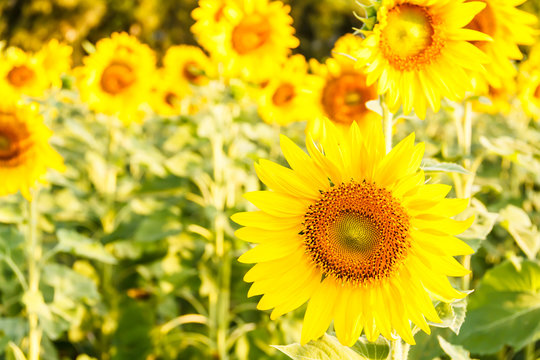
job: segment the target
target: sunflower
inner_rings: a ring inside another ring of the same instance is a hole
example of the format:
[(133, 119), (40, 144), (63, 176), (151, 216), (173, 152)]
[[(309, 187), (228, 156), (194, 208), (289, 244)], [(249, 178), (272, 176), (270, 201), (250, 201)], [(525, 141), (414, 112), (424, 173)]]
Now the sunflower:
[(251, 192), (244, 196), (261, 211), (237, 213), (231, 219), (244, 227), (235, 232), (238, 238), (259, 244), (238, 258), (242, 263), (256, 263), (243, 278), (252, 283), (248, 296), (264, 294), (257, 305), (260, 310), (273, 309), (270, 318), (274, 319), (308, 302), (300, 340), (304, 344), (323, 335), (332, 320), (339, 342), (350, 347), (364, 331), (369, 341), (373, 341), (381, 334), (389, 339), (396, 333), (409, 343), (414, 344), (409, 319), (428, 334), (430, 330), (425, 318), (436, 323), (440, 321), (428, 294), (439, 300), (448, 301), (466, 296), (450, 285), (447, 276), (463, 276), (469, 273), (452, 256), (473, 253), (470, 247), (453, 236), (462, 232), (472, 224), (472, 218), (460, 222), (449, 218), (465, 210), (468, 199), (445, 199), (452, 187), (441, 184), (427, 184), (423, 171), (419, 169), (425, 144), (414, 145), (413, 133), (386, 154), (380, 122), (371, 122), (362, 133), (354, 122), (345, 137), (328, 121), (328, 132), (319, 149), (310, 137), (306, 143), (309, 156), (285, 136), (281, 137), (281, 147), (290, 169), (262, 159), (256, 166), (258, 177), (272, 190)]
[[(267, 73), (276, 69), (276, 64), (280, 64), (285, 61), (291, 50), (299, 45), (298, 39), (293, 35), (295, 31), (291, 25), (292, 19), (289, 14), (291, 7), (279, 1), (257, 0), (238, 0), (236, 1), (206, 1), (200, 3), (205, 5), (204, 9), (194, 10), (193, 15), (196, 21), (192, 30), (197, 37), (216, 60), (224, 64), (223, 73), (228, 76), (242, 76), (250, 80), (257, 81), (268, 76)], [(215, 41), (206, 41), (210, 39)]]
[(462, 0), (382, 0), (377, 16), (378, 22), (372, 31), (366, 32), (367, 36), (362, 48), (352, 55), (358, 58), (358, 66), (366, 67), (368, 85), (378, 81), (378, 93), (384, 95), (391, 111), (395, 113), (402, 104), (406, 115), (413, 109), (420, 118), (425, 118), (427, 104), (436, 112), (439, 110), (441, 97), (446, 97), (452, 100), (461, 100), (472, 85), (468, 72), (473, 71), (479, 72), (484, 71), (482, 64), (491, 60), (469, 41), (490, 41), (489, 36), (474, 30), (464, 28), (486, 4), (481, 2), (466, 2)]
[(187, 45), (177, 45), (169, 48), (166, 53), (163, 60), (165, 74), (181, 84), (181, 85), (188, 84), (199, 86), (207, 84), (210, 78), (215, 76), (214, 65), (205, 53), (199, 47)]
[(486, 72), (475, 74), (474, 79), (477, 93), (484, 94), (489, 93), (489, 87), (499, 89), (504, 86), (508, 79), (512, 79), (516, 74), (516, 70), (510, 60), (519, 60), (523, 57), (518, 45), (530, 45), (534, 43), (536, 32), (532, 27), (537, 21), (536, 16), (515, 8), (526, 0), (479, 0), (486, 4), (485, 8), (476, 15), (466, 28), (482, 32), (490, 36), (494, 40), (490, 42), (482, 41), (473, 41), (472, 43), (489, 56), (491, 61), (485, 65)]
[(159, 69), (156, 73), (155, 82), (150, 99), (150, 105), (156, 113), (162, 116), (175, 116), (188, 113), (189, 104), (186, 101), (191, 93), (190, 89), (185, 86), (179, 86), (177, 79), (167, 76), (167, 72), (163, 69)]
[(276, 123), (281, 125), (285, 125), (292, 122), (306, 120), (315, 114), (313, 105), (316, 101), (312, 90), (314, 82), (318, 80), (315, 76), (308, 74), (308, 67), (304, 57), (299, 54), (291, 57), (284, 63), (280, 71), (273, 77), (269, 81), (259, 92), (258, 100), (258, 111), (264, 121), (268, 123)]
[(540, 45), (537, 45), (532, 48), (528, 59), (520, 65), (518, 80), (518, 96), (522, 106), (526, 114), (536, 120), (540, 120)]
[(155, 58), (152, 50), (146, 45), (140, 43), (136, 38), (124, 33), (113, 33), (110, 38), (101, 39), (96, 45), (96, 51), (83, 59), (84, 66), (76, 71), (81, 99), (87, 103), (95, 111), (107, 114), (116, 115), (125, 122), (135, 121), (139, 120), (138, 113), (139, 107), (149, 96), (152, 84), (151, 79), (155, 70)]
[(483, 97), (487, 98), (489, 102), (482, 101), (482, 98), (473, 101), (473, 110), (478, 113), (482, 113), (495, 114), (499, 113), (508, 115), (512, 109), (512, 100), (514, 99), (517, 92), (516, 77), (505, 79), (500, 88), (496, 88), (492, 86), (488, 86), (486, 91), (484, 92)]
[(0, 104), (0, 196), (16, 193), (19, 189), (25, 198), (30, 199), (30, 188), (34, 186), (37, 181), (43, 181), (43, 177), (49, 168), (60, 171), (64, 169), (63, 160), (59, 154), (49, 145), (48, 141), (52, 134), (50, 130), (46, 127), (40, 114), (37, 104), (25, 104), (21, 101), (12, 99), (8, 95), (8, 99), (4, 99)]
[(35, 55), (42, 60), (41, 61), (49, 82), (56, 88), (61, 88), (62, 84), (61, 75), (70, 72), (72, 61), (71, 57), (73, 50), (71, 46), (61, 43), (57, 39), (53, 39), (43, 46), (43, 48)]
[(307, 130), (316, 139), (323, 135), (324, 117), (329, 119), (340, 129), (346, 132), (351, 123), (356, 122), (362, 128), (369, 122), (379, 118), (377, 114), (366, 107), (366, 102), (379, 98), (375, 85), (368, 86), (366, 82), (366, 75), (359, 69), (355, 68), (355, 61), (349, 55), (361, 46), (363, 39), (348, 33), (337, 41), (332, 52), (332, 56), (323, 65), (312, 59), (310, 63), (313, 72), (323, 80), (318, 83), (319, 87), (315, 90), (318, 95), (318, 102), (319, 116), (314, 117), (309, 121)]
[(25, 95), (35, 97), (42, 97), (50, 85), (42, 62), (40, 58), (15, 47), (9, 47), (4, 52), (0, 60), (0, 86), (4, 87), (10, 92), (17, 95)]

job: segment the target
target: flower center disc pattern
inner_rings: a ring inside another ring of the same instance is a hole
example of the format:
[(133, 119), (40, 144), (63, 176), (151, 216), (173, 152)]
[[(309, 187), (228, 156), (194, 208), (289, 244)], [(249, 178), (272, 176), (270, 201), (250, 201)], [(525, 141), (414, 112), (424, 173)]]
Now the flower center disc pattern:
[(322, 270), (325, 276), (332, 276), (339, 281), (356, 285), (360, 285), (389, 278), (406, 258), (410, 245), (409, 232), (410, 224), (409, 217), (401, 205), (388, 190), (367, 182), (358, 183), (352, 182), (334, 187), (323, 193), (320, 200), (310, 206), (304, 217), (304, 230), (301, 232), (307, 252), (316, 266)]

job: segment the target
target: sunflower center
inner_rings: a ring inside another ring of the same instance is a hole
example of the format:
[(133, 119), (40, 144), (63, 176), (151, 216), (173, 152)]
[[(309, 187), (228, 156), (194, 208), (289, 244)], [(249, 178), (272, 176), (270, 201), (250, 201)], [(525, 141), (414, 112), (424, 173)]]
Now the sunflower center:
[(540, 85), (538, 86), (537, 86), (534, 92), (534, 97), (538, 99), (540, 99)]
[(255, 50), (261, 47), (266, 43), (270, 36), (271, 31), (271, 27), (268, 19), (259, 14), (253, 14), (246, 17), (233, 29), (232, 36), (232, 45), (235, 51), (242, 55)]
[[(486, 34), (493, 37), (497, 29), (497, 25), (495, 15), (491, 7), (486, 2), (486, 7), (476, 15), (470, 23), (466, 27), (466, 28), (478, 31)], [(471, 43), (478, 47), (482, 47), (487, 42), (481, 41), (471, 41)]]
[(180, 99), (179, 98), (175, 93), (169, 92), (165, 95), (164, 99), (165, 103), (170, 106), (174, 108), (175, 107), (179, 104)]
[(295, 89), (293, 85), (288, 83), (284, 83), (279, 86), (274, 93), (272, 97), (272, 101), (274, 105), (279, 106), (283, 106), (289, 104), (294, 98), (296, 94), (295, 93)]
[(381, 29), (381, 38), (380, 42), (382, 53), (392, 66), (401, 71), (409, 71), (417, 69), (422, 65), (430, 62), (439, 55), (443, 46), (443, 42), (438, 33), (435, 20), (430, 13), (427, 7), (409, 4), (400, 4), (388, 10), (386, 23)]
[(186, 79), (191, 83), (193, 84), (197, 84), (204, 80), (204, 71), (199, 64), (193, 61), (189, 61), (184, 65), (183, 70), (183, 74)]
[(104, 70), (102, 74), (100, 83), (102, 90), (112, 95), (116, 95), (124, 91), (128, 88), (135, 82), (136, 78), (135, 74), (132, 68), (128, 65), (124, 63), (117, 62), (113, 62), (107, 66)]
[(377, 98), (376, 88), (371, 87), (367, 87), (365, 77), (359, 73), (348, 73), (327, 81), (322, 93), (322, 105), (328, 117), (335, 122), (345, 124), (351, 124), (354, 120), (358, 121), (368, 111), (365, 105), (366, 102)]
[(332, 188), (322, 194), (320, 200), (310, 206), (304, 217), (303, 229), (304, 245), (314, 264), (321, 269), (326, 276), (332, 276), (339, 281), (359, 285), (388, 278), (397, 270), (406, 257), (410, 246), (409, 233), (410, 224), (409, 217), (401, 205), (388, 190), (367, 182), (357, 183), (353, 181)]
[(11, 85), (17, 87), (21, 87), (25, 85), (29, 82), (33, 80), (35, 76), (35, 74), (33, 70), (24, 65), (15, 66), (9, 71), (7, 75), (7, 79)]
[(11, 141), (9, 137), (3, 134), (0, 134), (0, 152), (3, 151), (10, 149), (11, 145)]

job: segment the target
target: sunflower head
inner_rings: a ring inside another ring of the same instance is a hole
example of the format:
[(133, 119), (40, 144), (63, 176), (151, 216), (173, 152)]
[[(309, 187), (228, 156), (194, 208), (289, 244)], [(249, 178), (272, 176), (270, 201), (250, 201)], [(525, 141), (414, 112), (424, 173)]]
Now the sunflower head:
[(27, 53), (20, 49), (15, 47), (9, 47), (4, 52), (0, 64), (0, 85), (6, 87), (11, 92), (18, 95), (25, 95), (37, 97), (41, 97), (50, 86), (42, 60), (40, 57)]
[(316, 101), (315, 93), (312, 90), (319, 79), (312, 75), (308, 74), (308, 66), (303, 55), (297, 54), (287, 59), (278, 72), (261, 88), (255, 91), (255, 95), (258, 105), (259, 113), (264, 121), (268, 123), (275, 123), (283, 125), (296, 121), (304, 121), (316, 114), (313, 105)]
[(146, 45), (141, 44), (137, 39), (125, 33), (113, 33), (110, 38), (100, 40), (96, 45), (96, 51), (83, 59), (84, 66), (77, 70), (79, 88), (83, 101), (87, 102), (93, 110), (108, 114), (116, 114), (123, 120), (134, 119), (133, 114), (137, 112), (139, 105), (147, 99), (152, 85), (151, 79), (155, 70), (155, 58), (151, 49)]
[(258, 244), (240, 257), (239, 262), (256, 263), (245, 276), (246, 281), (253, 282), (248, 295), (263, 295), (258, 304), (259, 309), (273, 309), (271, 317), (275, 318), (298, 307), (308, 300), (300, 342), (306, 343), (323, 335), (331, 322), (341, 343), (351, 346), (364, 331), (369, 340), (373, 341), (381, 334), (390, 340), (396, 333), (410, 344), (414, 344), (410, 321), (429, 334), (430, 330), (426, 320), (440, 322), (429, 296), (448, 302), (466, 296), (450, 285), (447, 276), (462, 276), (469, 273), (452, 257), (474, 252), (469, 246), (454, 236), (470, 226), (472, 219), (458, 221), (451, 218), (468, 207), (468, 199), (446, 199), (451, 187), (440, 184), (427, 184), (424, 174), (419, 167), (424, 151), (424, 144), (414, 144), (414, 135), (410, 135), (386, 154), (380, 122), (373, 122), (362, 131), (354, 122), (347, 133), (340, 131), (330, 122), (326, 122), (327, 135), (317, 146), (309, 136), (306, 144), (308, 155), (284, 136), (281, 140), (281, 146), (290, 169), (262, 159), (256, 166), (257, 175), (270, 190), (249, 193), (244, 196), (261, 210), (236, 214), (232, 219), (244, 227), (235, 232), (239, 238)]
[(71, 70), (72, 60), (71, 58), (73, 50), (71, 46), (61, 43), (57, 39), (53, 39), (46, 43), (36, 55), (37, 57), (41, 59), (42, 64), (49, 81), (54, 87), (59, 88), (62, 86), (61, 75), (67, 73)]
[(454, 100), (461, 100), (472, 85), (467, 74), (472, 70), (483, 71), (482, 63), (488, 62), (489, 58), (468, 41), (490, 40), (489, 36), (481, 32), (462, 28), (486, 5), (481, 2), (472, 2), (464, 3), (464, 0), (435, 2), (427, 0), (382, 0), (377, 16), (378, 22), (372, 31), (368, 33), (363, 47), (354, 54), (358, 60), (358, 66), (367, 72), (367, 83), (371, 84), (378, 80), (378, 93), (384, 95), (392, 113), (402, 105), (405, 113), (409, 113), (413, 108), (420, 118), (424, 118), (428, 104), (434, 111), (438, 111), (442, 96)]
[(517, 88), (518, 96), (522, 107), (527, 115), (536, 120), (540, 120), (540, 46), (536, 45), (531, 49), (529, 57), (526, 61), (520, 64)]
[(49, 129), (44, 125), (42, 117), (39, 113), (37, 103), (25, 104), (8, 96), (0, 105), (0, 196), (16, 193), (19, 189), (25, 197), (30, 199), (30, 188), (34, 187), (37, 181), (41, 181), (49, 168), (62, 171), (64, 167), (62, 158), (48, 143), (51, 133)]
[[(235, 1), (221, 1), (205, 2), (206, 10), (202, 9), (203, 2), (200, 4), (201, 10), (193, 13), (197, 21), (193, 28), (196, 35), (203, 40), (204, 45), (214, 58), (224, 64), (224, 74), (228, 76), (242, 76), (254, 82), (258, 82), (276, 69), (276, 64), (282, 63), (290, 53), (291, 49), (299, 46), (299, 41), (294, 35), (294, 29), (291, 25), (292, 19), (289, 14), (291, 8), (279, 1), (257, 0), (239, 0)], [(216, 34), (209, 32), (220, 31)], [(210, 7), (214, 11), (209, 11)], [(220, 14), (216, 19), (216, 14)]]
[(164, 67), (166, 75), (171, 77), (184, 86), (188, 84), (199, 86), (207, 84), (210, 78), (215, 77), (215, 72), (214, 65), (208, 57), (199, 47), (187, 45), (171, 46), (167, 51), (163, 60)]
[(189, 105), (186, 100), (190, 98), (191, 90), (183, 84), (179, 85), (177, 79), (172, 78), (165, 69), (159, 69), (156, 73), (150, 99), (150, 105), (157, 114), (163, 116), (177, 116), (189, 113)]
[(506, 86), (506, 82), (516, 76), (516, 70), (511, 61), (522, 59), (522, 53), (517, 45), (530, 45), (534, 43), (537, 32), (532, 26), (538, 22), (536, 16), (516, 8), (517, 3), (503, 0), (480, 0), (485, 4), (485, 8), (476, 15), (466, 28), (482, 32), (490, 36), (493, 41), (474, 41), (470, 42), (489, 55), (490, 61), (485, 66), (487, 71), (474, 73), (473, 78), (475, 85), (475, 93), (481, 95), (490, 95), (491, 89), (505, 90), (501, 88)]
[(375, 85), (367, 86), (366, 77), (362, 69), (355, 68), (355, 61), (350, 55), (362, 47), (363, 40), (359, 37), (349, 34), (338, 39), (332, 51), (332, 56), (323, 65), (312, 59), (310, 64), (314, 74), (318, 76), (321, 80), (315, 90), (319, 99), (319, 116), (313, 118), (309, 122), (307, 131), (316, 139), (323, 136), (324, 118), (328, 118), (340, 129), (345, 132), (352, 123), (356, 122), (362, 130), (368, 122), (378, 120), (378, 115), (367, 108), (366, 103), (379, 97)]

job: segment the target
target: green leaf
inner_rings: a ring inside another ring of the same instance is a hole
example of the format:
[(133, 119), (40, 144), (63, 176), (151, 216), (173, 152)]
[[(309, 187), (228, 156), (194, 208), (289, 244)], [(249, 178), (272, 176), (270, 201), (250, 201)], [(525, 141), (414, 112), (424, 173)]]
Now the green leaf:
[(445, 340), (441, 335), (437, 336), (439, 343), (441, 347), (448, 356), (453, 360), (471, 360), (470, 357), (470, 353), (462, 347), (457, 345), (454, 345)]
[(15, 344), (13, 342), (9, 342), (9, 344), (8, 344), (12, 354), (15, 359), (16, 360), (26, 360), (26, 358), (24, 354), (20, 348)]
[(375, 342), (370, 342), (363, 336), (358, 339), (358, 341), (353, 345), (352, 349), (354, 350), (364, 358), (372, 360), (382, 360), (387, 359), (390, 352), (390, 346), (389, 342), (385, 338), (380, 336)]
[(470, 206), (459, 215), (459, 219), (464, 219), (474, 215), (475, 217), (474, 223), (464, 232), (457, 236), (464, 241), (476, 251), (481, 247), (483, 242), (491, 232), (499, 216), (498, 213), (489, 212), (483, 203), (479, 200), (472, 197)]
[(518, 263), (507, 261), (488, 271), (485, 275), (477, 291), (470, 296), (467, 317), (457, 341), (472, 353), (489, 354), (499, 351), (505, 344), (513, 347), (517, 351), (530, 343), (540, 339), (540, 265), (538, 261), (524, 260)]
[(116, 258), (108, 252), (100, 242), (89, 238), (71, 230), (61, 229), (57, 232), (59, 243), (57, 246), (57, 250), (63, 252), (70, 253), (84, 258), (96, 260), (104, 263), (113, 264), (117, 263)]
[(303, 346), (297, 343), (283, 346), (274, 345), (272, 346), (295, 360), (332, 360), (337, 359), (360, 360), (365, 359), (350, 348), (340, 344), (338, 340), (333, 336), (326, 334), (323, 337), (315, 341), (311, 341), (307, 344)]
[(454, 332), (455, 334), (459, 334), (461, 326), (465, 320), (466, 315), (467, 301), (466, 299), (463, 299), (449, 303), (440, 302), (434, 306), (439, 316), (443, 323), (434, 323), (430, 322), (430, 325), (437, 327), (444, 328), (448, 328)]
[(533, 225), (527, 213), (522, 209), (512, 205), (509, 205), (500, 211), (500, 215), (503, 220), (501, 224), (512, 236), (528, 258), (532, 260), (536, 258), (536, 256), (540, 249), (540, 233), (535, 225)]
[(433, 172), (448, 172), (453, 173), (470, 174), (466, 169), (459, 165), (454, 163), (440, 162), (436, 160), (431, 158), (427, 158), (422, 161), (421, 168), (426, 172), (432, 171)]

